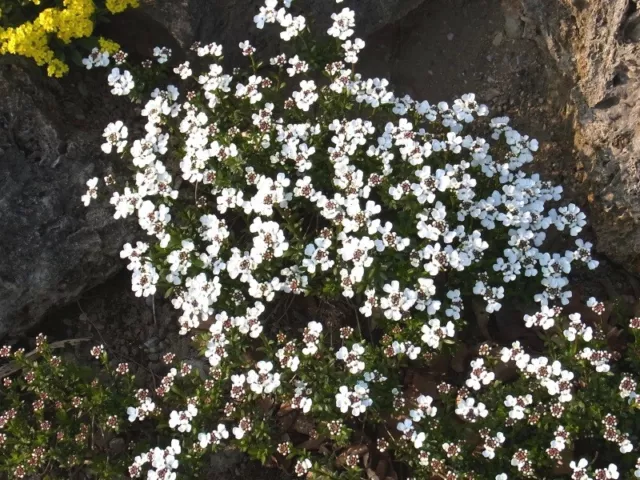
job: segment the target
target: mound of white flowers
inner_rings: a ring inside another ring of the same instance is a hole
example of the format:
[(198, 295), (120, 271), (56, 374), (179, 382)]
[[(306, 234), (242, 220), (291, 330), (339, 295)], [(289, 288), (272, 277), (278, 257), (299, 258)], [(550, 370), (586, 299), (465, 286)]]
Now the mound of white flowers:
[[(363, 79), (354, 68), (365, 42), (354, 37), (355, 15), (348, 7), (333, 15), (327, 39), (316, 43), (289, 1), (268, 0), (254, 19), (258, 28), (277, 26), (287, 51), (263, 62), (249, 41), (239, 44), (250, 68), (246, 71), (224, 71), (220, 44), (194, 45), (194, 59), (173, 68), (173, 84), (154, 89), (142, 110), (145, 132), (117, 121), (106, 128), (103, 151), (128, 157), (136, 174), (111, 197), (116, 218), (137, 217), (145, 237), (123, 249), (137, 297), (166, 292), (179, 314), (182, 334), (209, 329), (197, 338), (211, 369), (208, 377), (166, 420), (199, 453), (229, 442), (262, 459), (274, 458), (298, 474), (357, 479), (386, 460), (388, 473), (393, 462), (402, 462), (419, 478), (501, 478), (550, 474), (554, 462), (547, 458), (539, 474), (535, 462), (546, 454), (518, 446), (524, 430), (540, 426), (524, 420), (534, 409), (531, 394), (503, 395), (494, 412), (471, 394), (499, 381), (488, 367), (514, 361), (532, 393), (539, 388), (550, 399), (556, 422), (571, 397), (573, 373), (546, 357), (526, 355), (518, 343), (502, 351), (484, 344), (462, 389), (443, 382), (437, 391), (423, 391), (407, 377), (428, 374), (438, 352), (456, 344), (459, 331), (465, 328), (464, 301), (478, 295), (489, 314), (500, 310), (505, 300), (529, 301), (536, 313), (525, 318), (528, 327), (551, 331), (561, 327), (560, 313), (571, 297), (568, 274), (576, 264), (596, 268), (589, 243), (576, 238), (587, 221), (577, 206), (561, 204), (562, 189), (525, 170), (538, 148), (537, 142), (511, 128), (507, 117), (487, 119), (488, 109), (468, 93), (450, 103), (433, 104), (394, 94), (385, 79)], [(263, 317), (285, 295), (305, 295), (353, 305), (353, 316), (336, 329), (314, 320), (270, 338)], [(148, 478), (175, 478), (181, 452), (177, 439), (165, 450), (157, 449), (137, 457), (129, 472), (136, 477), (149, 467)], [(121, 52), (108, 78), (115, 94), (139, 93)], [(561, 252), (550, 251), (546, 241), (549, 229), (565, 232), (570, 240)], [(556, 439), (557, 461), (568, 440), (537, 413), (546, 433)], [(516, 437), (484, 427), (494, 413), (498, 427), (523, 426)], [(587, 341), (579, 316), (567, 328), (572, 341)], [(90, 179), (85, 204), (97, 197), (97, 179)], [(129, 420), (144, 419), (147, 410), (131, 406)], [(164, 380), (160, 397), (170, 390), (176, 371)], [(157, 48), (158, 64), (167, 62), (171, 51)], [(593, 362), (591, 354), (582, 350), (580, 359)], [(496, 458), (498, 448), (510, 453)]]

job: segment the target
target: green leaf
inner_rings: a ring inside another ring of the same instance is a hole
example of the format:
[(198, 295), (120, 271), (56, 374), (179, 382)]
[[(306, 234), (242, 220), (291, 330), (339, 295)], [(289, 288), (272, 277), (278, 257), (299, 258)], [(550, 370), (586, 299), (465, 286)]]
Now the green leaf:
[(96, 37), (84, 37), (78, 39), (74, 41), (74, 44), (79, 46), (89, 51), (98, 46), (98, 41)]
[(69, 57), (71, 62), (77, 66), (83, 66), (82, 61), (83, 59), (81, 55), (78, 50), (74, 49), (70, 51)]

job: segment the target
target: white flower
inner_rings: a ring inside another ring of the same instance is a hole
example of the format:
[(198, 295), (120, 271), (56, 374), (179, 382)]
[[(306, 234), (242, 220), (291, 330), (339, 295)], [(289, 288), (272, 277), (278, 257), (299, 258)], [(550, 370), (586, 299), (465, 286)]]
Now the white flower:
[(319, 266), (322, 271), (326, 271), (334, 265), (334, 262), (329, 255), (328, 250), (332, 243), (331, 240), (320, 237), (315, 239), (314, 244), (308, 244), (304, 250), (305, 258), (303, 259), (302, 266), (306, 268), (309, 273), (316, 273), (316, 267)]
[(288, 62), (292, 67), (287, 68), (287, 72), (291, 78), (297, 74), (298, 74), (307, 72), (309, 67), (307, 62), (304, 61), (299, 58), (297, 54), (296, 56), (289, 58)]
[(88, 206), (92, 199), (97, 199), (97, 188), (98, 178), (94, 177), (86, 182), (88, 189), (86, 193), (81, 197), (82, 203), (83, 201), (84, 206)]
[(526, 328), (531, 328), (534, 326), (540, 327), (545, 330), (552, 328), (556, 324), (554, 319), (557, 314), (556, 310), (546, 306), (542, 306), (540, 312), (533, 315), (525, 315), (524, 318)]
[(368, 383), (359, 380), (351, 392), (347, 386), (341, 386), (338, 393), (335, 395), (336, 403), (336, 407), (343, 413), (347, 413), (351, 408), (351, 414), (356, 417), (365, 412), (367, 408), (373, 404), (373, 402), (369, 396), (369, 392)]
[(621, 453), (628, 453), (632, 451), (634, 447), (633, 446), (633, 445), (628, 438), (625, 438), (619, 445), (619, 449)]
[(153, 56), (157, 58), (157, 62), (160, 64), (166, 63), (170, 57), (172, 52), (170, 48), (164, 47), (155, 47), (153, 51)]
[(342, 413), (346, 413), (351, 405), (351, 402), (349, 396), (349, 390), (347, 386), (340, 386), (339, 391), (335, 396), (336, 402), (336, 406)]
[(254, 104), (261, 100), (263, 95), (259, 90), (259, 86), (260, 86), (263, 80), (260, 76), (253, 75), (248, 78), (248, 84), (246, 85), (240, 83), (236, 84), (236, 92), (235, 96), (241, 98), (248, 98), (251, 104)]
[(470, 378), (466, 380), (466, 386), (475, 390), (479, 390), (481, 387), (481, 385), (487, 385), (493, 381), (495, 377), (495, 374), (486, 370), (484, 366), (484, 360), (480, 358), (471, 361), (471, 367), (472, 369)]
[(138, 417), (138, 409), (134, 407), (128, 407), (127, 409), (128, 421), (130, 422), (134, 422)]
[(413, 424), (412, 420), (408, 419), (403, 420), (403, 421), (398, 423), (396, 429), (406, 436), (411, 436), (411, 435), (414, 430)]
[(108, 77), (108, 83), (112, 88), (111, 93), (119, 96), (128, 95), (134, 87), (135, 83), (131, 74), (127, 69), (121, 73), (119, 68), (113, 68), (111, 72)]
[(216, 444), (220, 443), (221, 440), (228, 439), (229, 437), (229, 433), (225, 425), (223, 424), (218, 424), (217, 428), (211, 434), (212, 442)]
[(426, 440), (426, 434), (423, 432), (416, 432), (412, 437), (411, 441), (412, 440), (415, 449), (421, 449), (425, 440)]
[(248, 40), (243, 42), (239, 43), (239, 47), (242, 51), (243, 56), (249, 56), (255, 53), (256, 49), (252, 46), (251, 45), (249, 41)]
[(185, 80), (190, 77), (193, 73), (192, 69), (190, 67), (190, 63), (189, 61), (185, 61), (185, 62), (175, 67), (173, 71), (180, 76), (181, 79)]
[(617, 465), (611, 463), (608, 467), (604, 469), (600, 469), (596, 470), (596, 479), (618, 479), (620, 475), (618, 471)]
[(171, 412), (169, 422), (169, 428), (176, 429), (180, 432), (190, 432), (192, 427), (191, 426), (190, 421), (197, 415), (198, 411), (196, 407), (192, 404), (188, 404), (186, 411), (175, 411), (175, 410)]
[(204, 433), (200, 432), (202, 433), (198, 433), (198, 440), (200, 447), (200, 448), (205, 449), (211, 442), (211, 434), (209, 433)]
[(569, 466), (573, 471), (572, 478), (578, 480), (588, 480), (590, 477), (586, 474), (586, 469), (588, 465), (588, 461), (582, 457), (578, 463), (571, 461)]
[(233, 435), (234, 433), (235, 438), (239, 440), (243, 438), (246, 432), (244, 429), (239, 426), (232, 428)]
[(331, 36), (339, 38), (341, 40), (345, 40), (354, 34), (353, 26), (355, 28), (355, 12), (345, 7), (341, 12), (332, 14), (331, 18), (334, 22), (327, 32)]
[(407, 288), (401, 293), (399, 289), (399, 282), (394, 280), (389, 284), (385, 284), (383, 289), (389, 296), (381, 298), (380, 303), (381, 308), (385, 310), (384, 314), (387, 319), (391, 319), (398, 322), (401, 319), (404, 312), (408, 312), (415, 303), (417, 299), (417, 294), (412, 290)]
[(302, 16), (293, 17), (290, 13), (286, 13), (285, 9), (278, 10), (276, 20), (284, 29), (280, 34), (280, 36), (284, 41), (288, 41), (295, 37), (306, 28), (306, 19)]
[(469, 397), (464, 399), (460, 399), (457, 404), (457, 409), (456, 407), (455, 413), (465, 420), (474, 423), (480, 418), (485, 418), (488, 414), (488, 412), (485, 405), (481, 402), (476, 405), (475, 398)]
[(365, 47), (365, 42), (361, 39), (358, 38), (353, 41), (348, 40), (342, 44), (342, 47), (345, 51), (345, 63), (356, 63), (358, 60), (358, 55), (361, 50)]
[(155, 403), (148, 397), (146, 397), (141, 403), (139, 409), (141, 412), (148, 413), (153, 412), (155, 409)]
[(350, 350), (343, 346), (337, 351), (335, 355), (338, 360), (342, 360), (346, 365), (350, 373), (355, 374), (359, 373), (365, 369), (365, 363), (359, 359), (364, 354), (365, 350), (361, 344), (357, 343), (352, 346)]
[(154, 266), (150, 262), (146, 262), (139, 267), (133, 270), (132, 277), (132, 289), (137, 297), (143, 296), (145, 297), (156, 294), (156, 285), (159, 279), (159, 276)]
[(428, 321), (428, 325), (423, 325), (421, 328), (422, 334), (421, 340), (430, 347), (437, 350), (440, 346), (442, 340), (447, 337), (453, 337), (455, 334), (455, 328), (453, 322), (447, 322), (446, 326), (441, 326), (441, 322), (436, 319)]
[(202, 46), (198, 46), (196, 50), (199, 57), (210, 55), (220, 57), (222, 56), (223, 50), (221, 45), (214, 43)]
[(297, 461), (295, 465), (294, 470), (297, 476), (300, 477), (306, 476), (307, 472), (312, 468), (312, 464), (311, 460), (307, 459), (301, 459)]
[(280, 385), (280, 373), (270, 373), (273, 369), (273, 365), (271, 362), (259, 361), (256, 365), (259, 370), (250, 370), (247, 375), (246, 381), (252, 391), (258, 394), (269, 394), (276, 390)]
[(109, 56), (108, 52), (102, 52), (97, 48), (93, 48), (90, 55), (82, 60), (83, 65), (85, 65), (86, 69), (89, 70), (95, 67), (105, 67), (109, 65)]
[(276, 8), (279, 0), (265, 0), (265, 6), (260, 7), (260, 14), (255, 15), (253, 19), (258, 29), (263, 29), (265, 23), (275, 23), (276, 19)]
[(295, 101), (298, 108), (304, 111), (308, 111), (312, 104), (316, 102), (319, 97), (316, 92), (316, 86), (313, 80), (302, 80), (300, 84), (301, 91), (293, 91), (292, 97)]
[(127, 143), (128, 130), (121, 120), (116, 122), (108, 124), (103, 134), (107, 142), (101, 145), (102, 151), (108, 154), (111, 153), (113, 147), (116, 147), (117, 153), (122, 153)]

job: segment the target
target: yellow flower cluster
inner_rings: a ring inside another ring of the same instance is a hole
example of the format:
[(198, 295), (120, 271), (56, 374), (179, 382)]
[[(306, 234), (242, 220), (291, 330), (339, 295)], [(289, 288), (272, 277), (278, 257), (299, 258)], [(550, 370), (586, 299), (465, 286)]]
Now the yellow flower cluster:
[[(96, 11), (96, 6), (93, 0), (64, 0), (62, 8), (49, 8), (42, 10), (33, 22), (26, 22), (18, 26), (4, 29), (0, 28), (0, 54), (12, 54), (24, 56), (32, 59), (40, 66), (46, 65), (48, 76), (60, 77), (68, 72), (68, 65), (56, 57), (54, 52), (49, 45), (49, 36), (54, 36), (67, 45), (74, 39), (91, 36), (93, 29), (93, 17)], [(128, 8), (139, 6), (138, 0), (106, 0), (106, 8), (112, 13), (119, 13)], [(100, 48), (111, 53), (119, 48), (115, 42), (111, 42), (101, 39)], [(39, 5), (41, 0), (31, 0), (34, 4)]]
[(112, 55), (116, 53), (120, 50), (120, 45), (114, 41), (101, 37), (98, 39), (99, 49), (102, 52), (106, 52)]
[(106, 7), (111, 13), (115, 14), (120, 13), (129, 8), (137, 8), (139, 5), (139, 0), (106, 0)]
[(39, 26), (45, 31), (49, 33), (53, 33), (62, 41), (67, 44), (74, 38), (80, 38), (90, 36), (93, 30), (93, 24), (92, 17), (95, 11), (95, 6), (92, 0), (64, 0), (64, 9), (48, 8), (42, 11), (34, 23)]

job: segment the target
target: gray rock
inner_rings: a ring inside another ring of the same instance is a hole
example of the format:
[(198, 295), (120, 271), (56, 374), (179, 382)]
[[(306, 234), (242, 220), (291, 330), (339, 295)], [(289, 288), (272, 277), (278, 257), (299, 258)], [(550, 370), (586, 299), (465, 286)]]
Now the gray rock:
[(624, 29), (624, 36), (626, 40), (633, 42), (640, 42), (640, 12), (636, 11), (631, 14), (627, 20)]
[[(267, 25), (264, 32), (260, 32), (253, 23), (253, 17), (264, 4), (264, 0), (152, 0), (144, 10), (148, 15), (167, 29), (183, 47), (189, 47), (195, 41), (222, 43), (226, 48), (225, 56), (238, 51), (237, 46), (239, 42), (250, 39), (257, 48), (277, 48), (277, 34), (273, 25)], [(332, 0), (295, 0), (292, 9), (293, 13), (297, 10), (304, 14), (313, 31), (324, 33), (331, 23), (330, 14), (348, 6), (356, 11), (357, 34), (366, 36), (403, 17), (426, 0), (361, 0), (347, 4), (337, 4)]]
[[(64, 88), (57, 81), (45, 78), (37, 71), (29, 73), (27, 69), (14, 65), (5, 65), (0, 68), (0, 143), (0, 252), (0, 336), (18, 333), (31, 326), (50, 308), (73, 300), (84, 290), (102, 282), (120, 268), (117, 252), (127, 233), (127, 224), (115, 221), (105, 204), (86, 210), (79, 199), (86, 189), (85, 181), (94, 176), (100, 177), (108, 170), (108, 162), (99, 149), (99, 137), (103, 127), (104, 109), (97, 106), (98, 96), (90, 103), (77, 99), (71, 110), (61, 99), (74, 96), (72, 78), (67, 79)], [(72, 121), (74, 110), (90, 111), (93, 121)], [(107, 95), (102, 87), (98, 92)]]
[(504, 36), (502, 32), (498, 32), (493, 39), (492, 44), (496, 47), (500, 46), (502, 43), (504, 39)]
[(640, 271), (640, 167), (638, 160), (640, 154), (640, 46), (636, 39), (636, 30), (640, 21), (633, 2), (626, 0), (596, 0), (588, 2), (541, 2), (537, 0), (523, 0), (525, 13), (537, 26), (541, 33), (539, 40), (540, 46), (551, 55), (556, 65), (558, 75), (565, 76), (575, 85), (570, 103), (567, 108), (573, 118), (575, 156), (566, 173), (571, 177), (580, 195), (588, 199), (591, 220), (597, 237), (596, 248), (635, 273)]
[(504, 17), (504, 30), (507, 38), (514, 39), (519, 38), (522, 34), (523, 26), (522, 24), (521, 11), (517, 2), (512, 0), (505, 0), (502, 4), (503, 15)]
[(505, 31), (508, 38), (517, 38), (520, 36), (522, 29), (521, 22), (519, 18), (511, 15), (505, 15)]
[(112, 455), (117, 455), (125, 451), (125, 443), (124, 439), (120, 437), (117, 437), (110, 440), (108, 446), (109, 446), (109, 450)]

